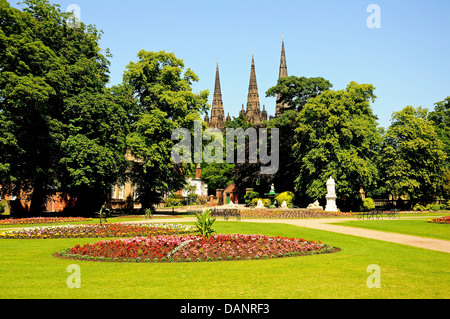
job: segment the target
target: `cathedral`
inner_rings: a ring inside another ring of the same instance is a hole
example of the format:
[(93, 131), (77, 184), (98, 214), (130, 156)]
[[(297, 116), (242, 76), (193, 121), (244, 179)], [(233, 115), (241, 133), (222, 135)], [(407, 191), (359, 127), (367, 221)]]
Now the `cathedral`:
[[(254, 59), (254, 55), (252, 53), (252, 59), (246, 109), (244, 109), (244, 104), (242, 104), (242, 108), (239, 114), (243, 114), (247, 119), (247, 121), (253, 125), (259, 125), (269, 118), (268, 117), (264, 104), (262, 111), (260, 106)], [(216, 71), (214, 93), (210, 118), (207, 113), (203, 121), (211, 128), (217, 128), (223, 130), (226, 122), (231, 120), (229, 113), (225, 119), (220, 83), (219, 68), (217, 62)], [(281, 78), (288, 77), (284, 43), (283, 39), (281, 53), (279, 75), (279, 79)], [(281, 116), (285, 109), (290, 108), (287, 104), (279, 102), (281, 97), (277, 96), (275, 117)]]

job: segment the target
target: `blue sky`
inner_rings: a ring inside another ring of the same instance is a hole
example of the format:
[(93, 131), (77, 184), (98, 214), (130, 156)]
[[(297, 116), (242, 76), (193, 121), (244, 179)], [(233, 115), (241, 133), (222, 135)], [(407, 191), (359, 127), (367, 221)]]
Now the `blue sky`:
[[(237, 117), (242, 104), (246, 104), (252, 52), (254, 52), (257, 78), (261, 105), (265, 105), (269, 114), (275, 114), (275, 98), (265, 98), (265, 91), (277, 83), (282, 35), (284, 35), (288, 70), (289, 75), (312, 77), (320, 76), (330, 81), (335, 90), (344, 89), (350, 81), (373, 84), (378, 98), (372, 106), (381, 126), (385, 127), (389, 125), (392, 112), (397, 111), (408, 105), (432, 108), (434, 103), (445, 99), (450, 93), (450, 1), (446, 0), (423, 1), (383, 0), (313, 0), (267, 1), (263, 0), (217, 1), (208, 0), (174, 1), (129, 0), (125, 1), (97, 0), (50, 0), (65, 11), (70, 3), (80, 6), (82, 21), (87, 24), (94, 24), (104, 32), (101, 42), (101, 48), (109, 48), (113, 56), (111, 60), (111, 85), (120, 83), (126, 66), (130, 61), (135, 61), (139, 50), (172, 52), (199, 76), (200, 80), (194, 87), (194, 91), (209, 90), (211, 103), (214, 86), (216, 59), (219, 61), (222, 93), (225, 112)], [(371, 13), (366, 10), (370, 4), (376, 4), (380, 7), (381, 28), (369, 28), (365, 22)]]

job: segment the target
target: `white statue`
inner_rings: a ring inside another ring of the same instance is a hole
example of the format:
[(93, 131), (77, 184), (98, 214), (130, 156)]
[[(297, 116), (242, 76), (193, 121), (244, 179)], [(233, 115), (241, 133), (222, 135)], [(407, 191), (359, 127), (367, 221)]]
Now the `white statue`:
[(333, 178), (331, 177), (330, 177), (327, 182), (327, 196), (335, 196), (335, 182)]
[(318, 201), (317, 200), (313, 203), (308, 205), (307, 209), (310, 209), (323, 210), (323, 209), (322, 205), (321, 207)]
[(327, 182), (327, 192), (326, 197), (327, 203), (325, 209), (325, 211), (336, 212), (338, 211), (338, 209), (336, 205), (335, 183), (334, 179), (331, 177), (330, 177)]
[(256, 208), (264, 208), (264, 206), (261, 200), (258, 200)]
[(283, 209), (287, 209), (288, 207), (286, 201), (283, 201), (281, 205), (282, 210)]

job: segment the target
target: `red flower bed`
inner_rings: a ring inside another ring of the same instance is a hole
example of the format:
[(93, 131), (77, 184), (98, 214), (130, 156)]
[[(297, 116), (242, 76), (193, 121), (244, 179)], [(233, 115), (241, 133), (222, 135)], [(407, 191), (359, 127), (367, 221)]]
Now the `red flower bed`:
[(304, 239), (289, 238), (265, 236), (261, 235), (220, 234), (206, 238), (194, 235), (172, 236), (140, 237), (100, 241), (92, 244), (79, 245), (57, 254), (58, 257), (93, 260), (110, 261), (158, 262), (218, 261), (227, 260), (264, 259), (332, 252), (335, 248), (318, 242), (308, 241)]
[(34, 217), (32, 218), (28, 218), (8, 219), (0, 220), (0, 225), (6, 225), (29, 224), (40, 224), (61, 223), (78, 222), (83, 221), (87, 221), (92, 220), (92, 218), (72, 217)]
[(433, 223), (446, 224), (450, 224), (450, 216), (444, 216), (442, 217), (429, 220), (429, 222)]

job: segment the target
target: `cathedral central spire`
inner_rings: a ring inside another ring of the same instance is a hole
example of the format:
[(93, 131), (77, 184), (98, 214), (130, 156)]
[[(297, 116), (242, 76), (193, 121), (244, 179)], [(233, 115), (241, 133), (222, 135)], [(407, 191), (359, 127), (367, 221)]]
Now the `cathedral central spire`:
[(249, 122), (253, 124), (261, 124), (264, 119), (261, 116), (261, 112), (259, 99), (258, 88), (257, 84), (255, 66), (254, 55), (252, 51), (252, 59), (250, 76), (248, 92), (247, 103), (246, 116)]

